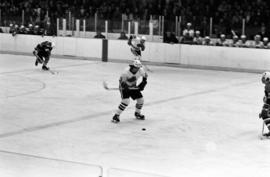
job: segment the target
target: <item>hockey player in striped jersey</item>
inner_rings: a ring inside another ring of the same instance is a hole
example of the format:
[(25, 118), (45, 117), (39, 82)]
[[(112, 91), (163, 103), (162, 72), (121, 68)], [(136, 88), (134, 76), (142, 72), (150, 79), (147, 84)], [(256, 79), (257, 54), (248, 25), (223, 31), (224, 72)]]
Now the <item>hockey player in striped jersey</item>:
[[(113, 117), (112, 122), (116, 123), (120, 122), (119, 116), (125, 109), (129, 104), (130, 102), (130, 97), (138, 102), (136, 104), (135, 114), (135, 118), (141, 120), (145, 120), (145, 115), (141, 114), (141, 110), (143, 106), (144, 102), (144, 99), (142, 94), (141, 91), (143, 91), (147, 83), (147, 74), (142, 67), (142, 63), (138, 60), (134, 60), (132, 64), (127, 68), (125, 69), (120, 78), (119, 83), (119, 88), (121, 95), (122, 100), (114, 116)], [(142, 77), (142, 81), (137, 86), (137, 81)]]
[(262, 80), (261, 78), (263, 84), (265, 84), (265, 91), (264, 89), (265, 94), (264, 98), (263, 101), (264, 99), (264, 104), (261, 112), (259, 116), (261, 118), (262, 118), (269, 131), (268, 133), (263, 134), (263, 136), (268, 137), (270, 137), (270, 72), (264, 72), (262, 76)]
[[(128, 40), (128, 44), (131, 48), (130, 49), (132, 53), (135, 57), (135, 59), (140, 60), (142, 62), (143, 62), (142, 60), (142, 56), (141, 52), (145, 50), (145, 44), (146, 38), (145, 36), (139, 37), (133, 36), (131, 35)], [(153, 71), (148, 68), (146, 64), (143, 64), (143, 67), (148, 71), (152, 72)]]
[(146, 38), (145, 36), (139, 37), (133, 36), (131, 35), (128, 40), (128, 44), (131, 48), (130, 49), (132, 53), (136, 58), (137, 59), (141, 60), (141, 51), (144, 51), (145, 49), (145, 44)]

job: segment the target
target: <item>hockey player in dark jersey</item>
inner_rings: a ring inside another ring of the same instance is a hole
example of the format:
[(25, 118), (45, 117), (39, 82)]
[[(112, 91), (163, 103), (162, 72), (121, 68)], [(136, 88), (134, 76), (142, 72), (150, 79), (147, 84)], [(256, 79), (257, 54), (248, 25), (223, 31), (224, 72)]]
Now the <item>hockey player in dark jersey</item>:
[(50, 58), (51, 52), (52, 50), (55, 46), (54, 42), (45, 41), (41, 43), (36, 46), (33, 52), (33, 53), (36, 57), (35, 66), (39, 65), (38, 64), (38, 63), (43, 64), (42, 69), (45, 70), (49, 70), (49, 68), (47, 66), (48, 63)]
[(263, 136), (268, 137), (270, 137), (270, 72), (264, 72), (262, 76), (262, 80), (261, 78), (263, 84), (265, 84), (265, 91), (264, 89), (265, 94), (264, 98), (263, 101), (264, 99), (264, 103), (261, 113), (259, 115), (260, 118), (262, 118), (265, 124), (269, 131), (268, 133), (263, 134)]
[[(142, 67), (142, 63), (138, 60), (134, 60), (132, 64), (127, 68), (125, 70), (121, 76), (119, 82), (119, 88), (121, 95), (122, 100), (114, 116), (113, 117), (112, 122), (117, 123), (120, 121), (119, 117), (120, 115), (130, 103), (130, 97), (134, 100), (138, 101), (137, 102), (136, 104), (135, 117), (136, 118), (140, 120), (144, 120), (145, 116), (141, 114), (141, 110), (143, 106), (144, 102), (144, 99), (142, 94), (141, 91), (143, 91), (147, 83), (147, 74)], [(141, 78), (142, 76), (142, 79), (141, 83), (137, 85), (137, 80)]]

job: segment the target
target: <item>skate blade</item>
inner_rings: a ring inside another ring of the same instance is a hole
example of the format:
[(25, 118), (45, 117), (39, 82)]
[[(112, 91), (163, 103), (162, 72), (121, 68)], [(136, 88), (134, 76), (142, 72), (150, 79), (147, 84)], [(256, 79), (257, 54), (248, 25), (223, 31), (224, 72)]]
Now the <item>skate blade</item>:
[(135, 117), (136, 120), (145, 120), (145, 118), (141, 119), (143, 118), (137, 118)]
[(111, 122), (116, 124), (120, 122), (121, 121), (111, 120)]
[(269, 139), (270, 141), (270, 137), (269, 136), (265, 136), (261, 135), (259, 137), (260, 140), (265, 140)]

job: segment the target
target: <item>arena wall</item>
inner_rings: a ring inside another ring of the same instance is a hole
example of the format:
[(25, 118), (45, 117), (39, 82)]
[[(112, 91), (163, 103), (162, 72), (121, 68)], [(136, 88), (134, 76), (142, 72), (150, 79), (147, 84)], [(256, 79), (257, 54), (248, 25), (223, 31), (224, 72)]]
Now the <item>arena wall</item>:
[[(146, 42), (146, 49), (143, 53), (143, 60), (155, 63), (164, 64), (174, 64), (178, 66), (195, 67), (209, 69), (218, 69), (225, 70), (223, 69), (250, 71), (259, 71), (268, 70), (270, 67), (270, 50), (265, 49), (237, 48), (210, 46), (174, 44)], [(69, 37), (47, 37), (28, 35), (19, 35), (13, 36), (10, 34), (4, 33), (0, 33), (0, 51), (5, 52), (9, 52), (31, 54), (35, 46), (39, 43), (46, 40), (53, 41), (56, 43), (56, 47), (52, 53), (53, 55), (70, 56), (88, 58), (102, 58), (102, 39), (77, 38)], [(133, 58), (126, 40), (108, 40), (108, 61), (119, 60), (132, 60)]]

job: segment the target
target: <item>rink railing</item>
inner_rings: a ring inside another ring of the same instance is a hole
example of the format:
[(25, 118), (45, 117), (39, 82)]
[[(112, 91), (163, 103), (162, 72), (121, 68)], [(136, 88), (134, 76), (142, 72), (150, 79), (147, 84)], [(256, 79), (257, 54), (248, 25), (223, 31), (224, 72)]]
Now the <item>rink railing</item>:
[(162, 175), (143, 171), (138, 171), (129, 169), (109, 167), (104, 167), (100, 165), (83, 162), (76, 161), (72, 160), (67, 160), (61, 159), (29, 154), (0, 150), (1, 156), (10, 161), (16, 161), (16, 164), (21, 164), (19, 169), (15, 164), (12, 166), (6, 166), (6, 168), (0, 171), (1, 177), (10, 177), (10, 173), (14, 176), (26, 177), (30, 176), (49, 177), (64, 177), (62, 176), (69, 177), (170, 177)]
[[(270, 54), (270, 50), (265, 49), (243, 48), (220, 47), (216, 46), (187, 45), (183, 44), (172, 44), (152, 42), (146, 41), (146, 50), (142, 52), (142, 59), (149, 62), (161, 64), (168, 64), (168, 63), (179, 66), (179, 65), (189, 67), (224, 70), (231, 70), (256, 71), (256, 72), (270, 69), (270, 62), (269, 58)], [(85, 38), (67, 37), (54, 37), (44, 36), (46, 37), (27, 35), (19, 35), (13, 36), (10, 34), (0, 33), (0, 51), (18, 52), (31, 54), (37, 44), (46, 40), (52, 41), (56, 43), (56, 47), (52, 53), (53, 55), (68, 56), (73, 56), (79, 58), (90, 59), (94, 58), (99, 59), (106, 57), (108, 61), (120, 60), (125, 61), (134, 59), (126, 40), (89, 39)]]

